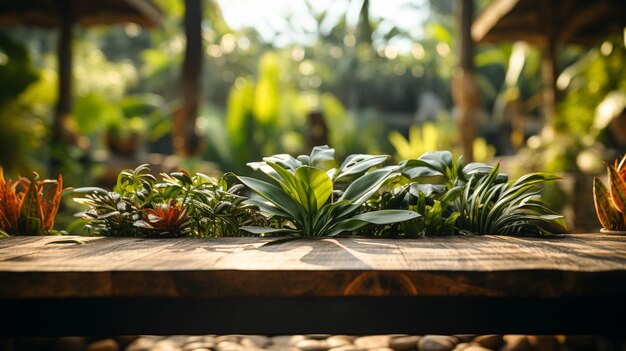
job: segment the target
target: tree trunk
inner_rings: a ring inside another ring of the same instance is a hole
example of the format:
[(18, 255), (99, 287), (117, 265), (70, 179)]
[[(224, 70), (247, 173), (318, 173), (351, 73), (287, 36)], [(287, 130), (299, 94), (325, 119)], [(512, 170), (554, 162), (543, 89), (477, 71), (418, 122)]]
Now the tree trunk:
[(542, 4), (542, 11), (541, 11), (546, 33), (546, 39), (542, 47), (542, 72), (543, 94), (543, 102), (546, 121), (546, 127), (550, 128), (554, 128), (556, 124), (556, 103), (557, 99), (556, 76), (556, 57), (555, 53), (556, 45), (556, 29), (552, 20), (555, 18), (553, 3), (549, 1)]
[(196, 128), (196, 121), (198, 113), (200, 96), (201, 91), (200, 86), (200, 77), (202, 66), (202, 40), (201, 36), (202, 4), (202, 0), (185, 0), (185, 12), (184, 23), (186, 38), (186, 44), (185, 55), (182, 70), (182, 105), (180, 109), (174, 112), (172, 129), (174, 149), (177, 154), (184, 156), (190, 156), (196, 154), (200, 151), (201, 138), (198, 134)]
[(476, 137), (476, 132), (477, 114), (480, 101), (480, 97), (474, 74), (473, 60), (474, 52), (474, 44), (471, 37), (471, 28), (473, 13), (473, 0), (459, 0), (458, 19), (458, 28), (460, 41), (459, 48), (459, 65), (455, 72), (452, 83), (452, 94), (458, 113), (457, 125), (459, 132), (465, 163), (474, 162), (473, 148), (473, 144)]
[(50, 166), (51, 175), (53, 178), (58, 171), (62, 162), (62, 155), (59, 154), (59, 148), (62, 144), (71, 142), (69, 132), (67, 128), (68, 119), (72, 109), (72, 40), (72, 31), (75, 19), (74, 14), (73, 1), (61, 0), (59, 8), (63, 9), (58, 15), (61, 21), (57, 50), (58, 78), (58, 96), (52, 123), (52, 130)]

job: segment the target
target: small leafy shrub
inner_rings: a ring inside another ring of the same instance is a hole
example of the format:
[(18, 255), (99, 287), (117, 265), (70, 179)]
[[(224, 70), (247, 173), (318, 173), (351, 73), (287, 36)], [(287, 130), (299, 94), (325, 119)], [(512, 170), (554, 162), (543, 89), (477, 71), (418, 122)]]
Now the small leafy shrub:
[(618, 164), (617, 160), (612, 164), (607, 164), (607, 168), (609, 183), (609, 189), (596, 177), (593, 186), (594, 201), (597, 217), (604, 229), (608, 230), (621, 231), (626, 230), (626, 165), (626, 154)]
[(102, 189), (90, 188), (79, 189), (78, 192), (88, 193), (83, 197), (74, 200), (90, 207), (88, 210), (77, 215), (89, 221), (86, 227), (90, 233), (104, 235), (150, 237), (170, 237), (193, 236), (203, 237), (222, 236), (232, 236), (241, 234), (239, 227), (253, 223), (264, 223), (264, 219), (252, 206), (243, 203), (244, 197), (238, 194), (242, 189), (241, 185), (230, 188), (224, 178), (217, 180), (200, 173), (193, 175), (184, 170), (162, 175), (161, 183), (151, 174), (147, 165), (141, 165), (134, 170), (126, 169), (119, 174), (117, 183), (112, 192), (108, 192)]
[(249, 177), (238, 176), (240, 181), (259, 196), (245, 201), (274, 217), (284, 219), (288, 224), (280, 228), (274, 228), (247, 226), (242, 228), (254, 234), (270, 234), (279, 233), (305, 237), (320, 236), (334, 236), (347, 231), (353, 231), (372, 225), (386, 225), (405, 221), (418, 217), (416, 212), (405, 210), (383, 210), (367, 212), (364, 203), (372, 197), (386, 181), (398, 174), (398, 166), (379, 168), (369, 171), (387, 160), (389, 156), (360, 155), (351, 155), (337, 168), (331, 166), (324, 170), (323, 165), (334, 165), (334, 150), (326, 146), (313, 148), (311, 155), (301, 155), (296, 158), (283, 154), (267, 157), (261, 162), (249, 163), (251, 167), (264, 173), (272, 183)]
[(459, 199), (458, 208), (460, 214), (457, 223), (462, 233), (477, 234), (508, 235), (549, 235), (566, 232), (567, 230), (563, 217), (550, 210), (541, 199), (540, 190), (536, 185), (544, 182), (558, 179), (558, 177), (545, 173), (533, 173), (525, 175), (512, 182), (497, 182), (499, 166), (497, 164), (487, 176), (472, 176)]
[(58, 210), (63, 192), (63, 180), (61, 176), (54, 180), (41, 180), (38, 174), (34, 172), (31, 178), (20, 177), (15, 181), (5, 180), (2, 167), (0, 167), (0, 234), (5, 236), (14, 235), (43, 235), (52, 234), (56, 214)]
[(481, 163), (473, 163), (463, 166), (462, 158), (454, 159), (449, 151), (427, 152), (416, 159), (401, 162), (402, 179), (394, 184), (391, 190), (381, 194), (377, 200), (369, 203), (377, 208), (389, 208), (410, 209), (418, 212), (421, 216), (402, 224), (383, 234), (395, 233), (408, 236), (464, 234), (536, 235), (562, 233), (567, 231), (562, 217), (547, 208), (541, 199), (539, 184), (558, 178), (544, 173), (532, 173), (510, 183), (506, 174), (499, 173), (499, 165), (493, 166)]

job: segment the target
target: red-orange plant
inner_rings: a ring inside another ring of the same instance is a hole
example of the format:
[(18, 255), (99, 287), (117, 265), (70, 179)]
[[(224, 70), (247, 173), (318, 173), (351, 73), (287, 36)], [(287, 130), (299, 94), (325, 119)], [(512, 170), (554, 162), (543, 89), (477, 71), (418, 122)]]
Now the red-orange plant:
[(0, 232), (6, 235), (46, 235), (52, 230), (61, 199), (63, 188), (62, 175), (56, 180), (40, 180), (38, 174), (34, 172), (32, 178), (19, 177), (16, 181), (10, 179), (5, 180), (2, 167), (0, 167)]
[(176, 203), (176, 201), (172, 201), (168, 204), (158, 205), (153, 209), (144, 209), (144, 226), (157, 232), (159, 236), (176, 237), (185, 235), (190, 229), (189, 225), (190, 223), (186, 208), (181, 205)]

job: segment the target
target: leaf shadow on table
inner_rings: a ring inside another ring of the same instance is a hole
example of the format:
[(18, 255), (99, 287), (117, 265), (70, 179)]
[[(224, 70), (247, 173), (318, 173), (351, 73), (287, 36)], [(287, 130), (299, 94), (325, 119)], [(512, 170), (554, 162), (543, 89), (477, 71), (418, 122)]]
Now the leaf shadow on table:
[(258, 247), (256, 250), (271, 253), (286, 253), (295, 250), (300, 250), (303, 246), (311, 249), (299, 259), (300, 262), (320, 266), (328, 267), (337, 266), (338, 263), (343, 263), (341, 267), (349, 267), (357, 269), (362, 269), (375, 268), (371, 265), (376, 261), (383, 258), (383, 255), (401, 254), (393, 240), (360, 238), (300, 238), (296, 239)]

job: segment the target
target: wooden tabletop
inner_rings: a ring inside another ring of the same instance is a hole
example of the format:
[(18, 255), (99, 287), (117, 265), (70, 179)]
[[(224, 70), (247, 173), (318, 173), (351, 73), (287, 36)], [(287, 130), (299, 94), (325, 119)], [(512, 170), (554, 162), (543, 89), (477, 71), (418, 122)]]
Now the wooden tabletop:
[[(356, 296), (530, 297), (626, 296), (626, 236), (598, 234), (580, 234), (550, 239), (495, 236), (466, 236), (411, 239), (331, 238), (312, 240), (300, 239), (272, 245), (263, 245), (274, 239), (244, 238), (193, 239), (157, 239), (82, 237), (13, 237), (0, 240), (0, 298), (138, 297), (180, 298), (246, 297), (333, 297)], [(75, 239), (85, 244), (67, 242)]]

